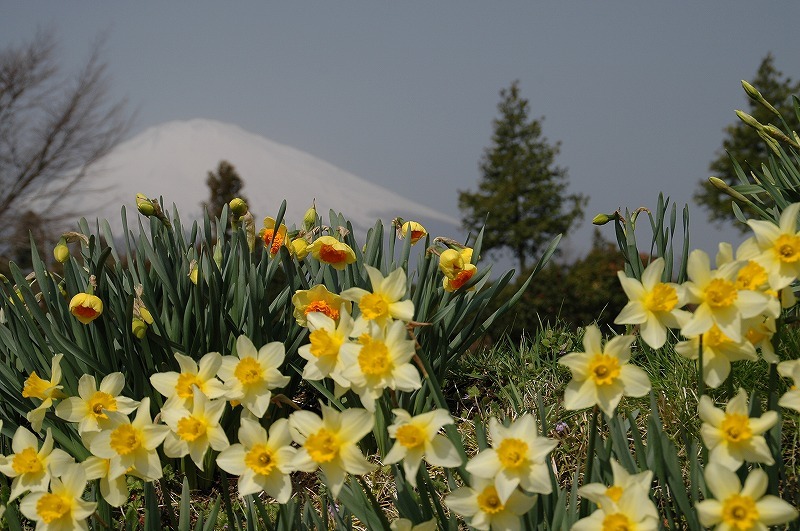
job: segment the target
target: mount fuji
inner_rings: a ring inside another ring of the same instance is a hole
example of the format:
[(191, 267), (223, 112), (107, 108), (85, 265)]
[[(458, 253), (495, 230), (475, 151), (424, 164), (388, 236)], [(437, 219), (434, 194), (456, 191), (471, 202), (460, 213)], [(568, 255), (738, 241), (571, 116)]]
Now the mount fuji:
[(237, 126), (212, 120), (196, 119), (187, 121), (174, 121), (153, 127), (122, 143), (96, 165), (80, 184), (78, 193), (69, 196), (70, 209), (91, 222), (96, 218), (106, 218), (115, 234), (121, 232), (120, 207), (126, 205), (130, 226), (135, 213), (135, 195), (140, 192), (152, 198), (164, 197), (165, 211), (172, 213), (172, 202), (176, 205), (184, 223), (202, 219), (201, 203), (208, 199), (207, 172), (216, 170), (219, 162), (224, 159), (233, 164), (244, 183), (243, 192), (259, 227), (261, 218), (276, 215), (283, 199), (287, 200), (286, 225), (300, 224), (304, 213), (314, 200), (324, 223), (329, 210), (340, 212), (353, 224), (357, 240), (362, 241), (367, 230), (380, 218), (386, 227), (394, 217), (421, 222), (433, 236), (444, 235), (457, 238), (460, 233), (458, 220), (349, 173), (307, 153), (246, 131)]

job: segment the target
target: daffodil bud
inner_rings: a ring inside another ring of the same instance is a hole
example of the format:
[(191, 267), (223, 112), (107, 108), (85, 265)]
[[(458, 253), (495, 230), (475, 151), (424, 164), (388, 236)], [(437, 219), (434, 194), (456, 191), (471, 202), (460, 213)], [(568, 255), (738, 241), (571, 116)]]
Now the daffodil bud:
[(713, 177), (709, 177), (709, 182), (716, 188), (720, 190), (734, 199), (741, 201), (745, 203), (750, 203), (751, 201), (740, 193), (734, 189), (721, 179), (711, 176)]
[(146, 216), (152, 216), (155, 212), (155, 208), (153, 204), (149, 198), (143, 194), (139, 193), (136, 196), (136, 203), (138, 211), (142, 214)]
[(759, 122), (752, 116), (742, 111), (736, 110), (735, 112), (738, 118), (743, 122), (753, 128), (757, 130), (761, 130), (764, 126)]
[(307, 256), (309, 244), (306, 239), (301, 237), (295, 239), (291, 241), (289, 248), (291, 254), (297, 257), (298, 260), (303, 260)]
[(743, 79), (741, 82), (744, 89), (748, 96), (755, 101), (759, 102), (761, 104), (771, 112), (777, 116), (780, 116), (780, 114), (763, 96), (757, 89), (748, 82)]
[(53, 253), (56, 260), (61, 263), (65, 263), (69, 259), (70, 253), (65, 238), (62, 237), (57, 244), (54, 249)]
[(611, 221), (614, 217), (607, 215), (609, 214), (602, 213), (598, 214), (593, 218), (592, 223), (599, 226), (604, 225)]
[(315, 226), (317, 221), (317, 212), (315, 208), (315, 205), (312, 201), (312, 206), (308, 209), (304, 215), (303, 222), (303, 227), (307, 230), (309, 230)]
[(153, 318), (151, 314), (148, 309), (143, 306), (139, 308), (139, 313), (142, 321), (149, 325), (153, 323)]
[(221, 268), (222, 264), (223, 255), (222, 252), (222, 246), (218, 244), (214, 246), (213, 251), (213, 259), (218, 268)]
[(403, 224), (401, 228), (401, 234), (404, 239), (410, 232), (411, 241), (412, 245), (416, 244), (419, 240), (423, 238), (427, 235), (427, 231), (420, 223), (412, 221), (408, 221)]
[(103, 304), (100, 298), (92, 294), (84, 293), (79, 293), (71, 298), (69, 305), (69, 310), (81, 323), (88, 324), (100, 316), (103, 310)]
[(132, 321), (132, 333), (136, 338), (141, 339), (146, 335), (147, 328), (147, 324), (142, 321), (142, 320), (134, 318)]
[(240, 217), (248, 212), (248, 206), (246, 202), (241, 198), (236, 198), (232, 199), (229, 203), (229, 207), (231, 211), (236, 217)]
[(197, 285), (198, 281), (198, 271), (197, 260), (193, 259), (190, 263), (188, 276), (193, 284)]

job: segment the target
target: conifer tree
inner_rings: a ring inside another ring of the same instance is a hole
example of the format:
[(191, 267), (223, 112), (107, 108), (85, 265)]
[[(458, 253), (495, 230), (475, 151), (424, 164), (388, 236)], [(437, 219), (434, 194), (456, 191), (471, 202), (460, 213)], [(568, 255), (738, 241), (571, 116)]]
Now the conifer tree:
[[(736, 122), (726, 127), (722, 147), (709, 167), (712, 176), (719, 178), (732, 186), (740, 183), (737, 177), (729, 154), (733, 155), (745, 173), (749, 174), (751, 169), (758, 169), (769, 160), (769, 152), (765, 143), (759, 136), (756, 130), (741, 121)], [(794, 111), (791, 95), (800, 92), (800, 83), (795, 83), (774, 67), (774, 58), (770, 53), (762, 61), (751, 83), (784, 117), (794, 117)], [(713, 186), (705, 178), (700, 180), (693, 199), (706, 209), (709, 221), (721, 223), (735, 220), (731, 205), (731, 197)], [(752, 99), (748, 98), (748, 106), (743, 110), (764, 125), (771, 124), (780, 127), (780, 119), (768, 109)], [(746, 225), (734, 223), (743, 231), (749, 229)], [(753, 213), (749, 213), (751, 218), (757, 216)], [(747, 205), (740, 205), (745, 211)]]
[(566, 169), (557, 166), (554, 161), (560, 150), (560, 143), (550, 144), (542, 134), (542, 118), (529, 120), (529, 102), (520, 96), (518, 81), (514, 81), (509, 88), (500, 90), (499, 116), (493, 123), (492, 145), (486, 149), (480, 164), (482, 175), (477, 191), (459, 191), (459, 207), (462, 212), (462, 223), (466, 229), (475, 232), (484, 227), (483, 250), (510, 251), (524, 272), (529, 258), (536, 257), (552, 237), (559, 233), (566, 233), (575, 222), (582, 218), (586, 198), (579, 194), (567, 194), (568, 181)]
[(246, 201), (241, 192), (244, 186), (243, 181), (232, 164), (225, 160), (220, 161), (216, 172), (208, 172), (208, 176), (206, 182), (209, 188), (210, 194), (209, 201), (202, 204), (208, 211), (210, 216), (218, 218), (221, 214), (223, 207), (231, 200), (236, 197), (240, 197)]

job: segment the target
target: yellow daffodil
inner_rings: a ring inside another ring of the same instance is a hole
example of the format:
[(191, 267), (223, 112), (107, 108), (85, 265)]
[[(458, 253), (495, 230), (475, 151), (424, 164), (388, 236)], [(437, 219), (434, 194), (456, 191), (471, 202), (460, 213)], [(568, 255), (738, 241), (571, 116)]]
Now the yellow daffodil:
[(506, 501), (502, 501), (492, 481), (475, 477), (472, 486), (464, 486), (457, 489), (445, 497), (444, 502), (454, 512), (467, 518), (467, 522), (471, 527), (480, 530), (500, 529), (514, 531), (522, 530), (520, 518), (532, 508), (536, 500), (535, 496), (528, 496), (517, 490), (513, 491)]
[(410, 231), (411, 244), (413, 245), (416, 244), (419, 240), (423, 238), (427, 235), (427, 231), (419, 222), (409, 221), (404, 223), (401, 227), (401, 234), (403, 238), (407, 238)]
[(45, 415), (47, 411), (53, 404), (53, 400), (63, 398), (66, 396), (61, 390), (63, 387), (60, 383), (62, 375), (60, 364), (63, 354), (57, 354), (52, 357), (51, 372), (51, 376), (49, 380), (45, 380), (37, 375), (34, 370), (24, 383), (22, 391), (22, 397), (41, 400), (41, 403), (34, 409), (27, 413), (26, 417), (35, 431), (40, 432)]
[(612, 415), (623, 395), (637, 397), (644, 395), (652, 388), (647, 374), (641, 369), (628, 363), (631, 354), (630, 347), (634, 340), (634, 336), (617, 336), (608, 341), (603, 349), (600, 330), (594, 324), (586, 328), (583, 340), (584, 352), (574, 352), (562, 357), (559, 363), (570, 368), (573, 378), (567, 386), (564, 396), (564, 405), (566, 409), (575, 410), (597, 405), (609, 416)]
[(309, 249), (309, 244), (307, 240), (303, 237), (299, 237), (292, 240), (289, 245), (288, 248), (290, 252), (293, 256), (296, 256), (298, 260), (302, 260), (308, 255)]
[(103, 310), (103, 303), (101, 299), (93, 294), (83, 293), (79, 293), (71, 298), (69, 305), (69, 310), (81, 323), (88, 324), (100, 316)]
[(86, 374), (79, 379), (78, 386), (78, 396), (66, 398), (58, 404), (55, 411), (56, 415), (70, 422), (79, 422), (78, 429), (79, 434), (100, 431), (108, 419), (107, 412), (112, 411), (119, 411), (124, 414), (128, 414), (135, 410), (139, 402), (123, 396), (118, 396), (124, 386), (124, 377), (122, 373), (118, 372), (105, 376), (101, 382), (98, 390), (94, 376)]
[(164, 441), (164, 452), (167, 457), (179, 458), (188, 454), (197, 467), (202, 471), (204, 458), (210, 446), (214, 451), (221, 451), (229, 447), (229, 443), (224, 430), (219, 423), (226, 404), (225, 400), (210, 400), (195, 386), (193, 403), (191, 410), (178, 406), (170, 408), (163, 408), (161, 412), (162, 419), (171, 429)]
[[(706, 384), (714, 388), (722, 384), (730, 374), (731, 362), (742, 360), (757, 360), (757, 354), (752, 343), (744, 339), (737, 342), (726, 336), (716, 325), (712, 325), (711, 329), (702, 334), (703, 362), (703, 378)], [(701, 336), (697, 335), (686, 341), (679, 342), (675, 346), (675, 351), (682, 356), (691, 360), (698, 360)]]
[(87, 530), (89, 517), (95, 512), (97, 503), (83, 500), (82, 496), (87, 484), (86, 473), (80, 464), (73, 464), (68, 466), (62, 475), (51, 482), (50, 492), (34, 492), (25, 497), (20, 504), (20, 512), (28, 519), (36, 522), (36, 531), (77, 530)]
[(330, 265), (337, 270), (344, 270), (347, 265), (356, 262), (356, 256), (352, 248), (348, 245), (331, 236), (322, 236), (317, 239), (309, 246), (309, 250), (314, 258), (322, 262)]
[(375, 411), (375, 400), (380, 397), (386, 388), (402, 391), (412, 391), (422, 386), (419, 372), (411, 362), (415, 352), (414, 341), (408, 339), (405, 324), (400, 321), (394, 321), (384, 329), (372, 324), (369, 330), (360, 336), (357, 343), (349, 342), (340, 346), (340, 354), (344, 368), (342, 375), (350, 384), (352, 389), (359, 395), (364, 406), (371, 411)]
[(74, 462), (73, 458), (64, 451), (54, 447), (54, 442), (51, 430), (47, 429), (44, 442), (39, 446), (40, 441), (34, 434), (25, 428), (20, 426), (13, 435), (11, 444), (13, 453), (0, 459), (0, 471), (6, 476), (13, 479), (10, 490), (9, 503), (26, 491), (38, 492), (47, 490), (53, 476), (60, 476), (64, 471), (67, 465)]
[(365, 435), (372, 431), (374, 424), (374, 415), (364, 409), (352, 408), (340, 412), (321, 404), (321, 417), (309, 411), (296, 411), (289, 418), (289, 426), (291, 437), (300, 447), (291, 464), (294, 469), (305, 472), (312, 472), (318, 468), (323, 472), (325, 482), (333, 497), (337, 497), (344, 483), (347, 474), (363, 475), (377, 469), (362, 454), (357, 444)]
[(437, 522), (435, 518), (415, 525), (410, 519), (399, 518), (390, 522), (390, 531), (436, 531), (438, 528)]
[(701, 524), (706, 527), (714, 526), (716, 531), (731, 530), (750, 530), (765, 529), (769, 526), (787, 523), (798, 517), (798, 511), (785, 501), (773, 495), (765, 495), (769, 483), (767, 475), (762, 469), (753, 469), (746, 478), (743, 487), (736, 473), (723, 466), (712, 462), (707, 465), (704, 473), (706, 484), (714, 498), (703, 500), (695, 506)]
[(744, 320), (742, 325), (745, 332), (744, 337), (755, 348), (759, 350), (763, 359), (769, 363), (777, 363), (780, 361), (774, 349), (772, 338), (777, 330), (775, 318), (769, 315), (762, 315), (750, 319)]
[(89, 449), (95, 456), (109, 460), (109, 471), (107, 477), (111, 481), (127, 473), (132, 473), (148, 482), (162, 478), (162, 468), (157, 451), (158, 446), (163, 442), (170, 430), (168, 426), (154, 424), (150, 416), (150, 397), (144, 397), (139, 406), (133, 421), (118, 411), (108, 413), (111, 428), (104, 430), (91, 438)]
[(760, 315), (769, 307), (770, 296), (761, 292), (749, 290), (740, 290), (737, 284), (738, 271), (745, 265), (741, 261), (727, 263), (712, 271), (708, 255), (703, 250), (695, 250), (690, 253), (687, 263), (687, 272), (690, 280), (684, 284), (688, 293), (688, 302), (697, 306), (691, 318), (682, 327), (681, 331), (684, 336), (691, 337), (708, 332), (715, 324), (724, 335), (736, 342), (742, 341), (742, 320)]
[(60, 263), (65, 263), (69, 259), (70, 255), (70, 251), (65, 238), (63, 236), (59, 241), (55, 247), (53, 251), (54, 258)]
[(458, 275), (464, 269), (467, 264), (470, 264), (473, 252), (472, 248), (467, 247), (458, 251), (454, 249), (447, 249), (442, 252), (439, 257), (439, 268), (446, 277), (454, 280)]
[(275, 256), (282, 246), (286, 245), (287, 241), (287, 229), (286, 225), (282, 224), (276, 229), (276, 220), (271, 217), (265, 217), (263, 221), (264, 226), (259, 234), (264, 242), (265, 246), (268, 250), (271, 256)]
[(340, 318), (338, 324), (331, 318), (323, 313), (315, 312), (308, 314), (307, 324), (310, 331), (308, 344), (301, 346), (298, 350), (298, 354), (307, 361), (302, 374), (303, 379), (311, 381), (321, 380), (330, 376), (340, 388), (349, 388), (350, 384), (342, 375), (344, 367), (340, 354), (340, 349), (342, 345), (348, 342), (353, 326), (353, 321), (343, 304), (339, 314)]
[(323, 313), (335, 321), (339, 321), (340, 310), (341, 310), (343, 303), (347, 312), (352, 312), (352, 303), (344, 300), (341, 296), (330, 292), (324, 285), (318, 284), (307, 290), (298, 290), (292, 297), (292, 303), (294, 307), (293, 315), (300, 326), (306, 326), (307, 318), (308, 314), (315, 312)]
[(786, 207), (781, 214), (778, 225), (766, 220), (748, 220), (748, 224), (754, 233), (754, 237), (750, 259), (756, 261), (767, 271), (770, 286), (775, 290), (779, 290), (791, 284), (800, 274), (800, 233), (797, 229), (797, 220), (800, 203), (795, 203)]
[(279, 419), (272, 423), (268, 433), (255, 419), (243, 417), (238, 433), (238, 442), (220, 453), (216, 461), (219, 467), (227, 472), (238, 476), (238, 495), (242, 497), (264, 491), (282, 505), (289, 500), (292, 490), (290, 474), (293, 470), (291, 464), (298, 450), (290, 445), (292, 441), (289, 429), (289, 422), (285, 419)]
[(452, 292), (462, 288), (477, 272), (476, 266), (472, 264), (465, 264), (464, 268), (452, 279), (446, 276), (443, 279), (443, 286), (445, 291)]
[(793, 382), (789, 389), (779, 400), (778, 404), (782, 407), (794, 410), (800, 413), (800, 359), (797, 360), (785, 361), (778, 364), (777, 369), (780, 375), (787, 378), (791, 378)]
[(388, 427), (388, 435), (396, 441), (383, 460), (383, 464), (393, 464), (402, 460), (406, 481), (416, 488), (416, 478), (419, 467), (423, 458), (432, 465), (450, 468), (462, 465), (462, 458), (451, 441), (446, 437), (438, 433), (443, 426), (453, 424), (453, 420), (448, 411), (444, 409), (438, 409), (412, 417), (405, 409), (394, 409), (395, 420), (393, 424)]
[(114, 507), (120, 507), (129, 500), (129, 495), (126, 476), (125, 473), (113, 479), (109, 479), (110, 465), (110, 459), (104, 459), (91, 455), (82, 464), (85, 471), (87, 480), (99, 480), (100, 493), (109, 504)]
[(637, 474), (631, 474), (615, 460), (611, 458), (610, 462), (613, 475), (613, 482), (610, 487), (600, 483), (587, 484), (579, 488), (578, 493), (601, 507), (613, 511), (613, 504), (618, 504), (623, 497), (629, 498), (636, 497), (642, 505), (636, 517), (642, 516), (658, 521), (658, 510), (648, 496), (652, 484), (653, 472), (648, 470)]
[(649, 484), (647, 489), (628, 489), (625, 496), (621, 496), (617, 502), (613, 502), (607, 497), (602, 498), (598, 509), (589, 516), (579, 520), (572, 526), (571, 531), (606, 531), (617, 530), (656, 531), (659, 527), (659, 519), (652, 516), (653, 502), (648, 498)]
[(763, 434), (778, 422), (778, 414), (774, 411), (767, 411), (760, 417), (750, 417), (747, 393), (740, 388), (737, 395), (729, 401), (724, 412), (714, 406), (712, 400), (706, 395), (701, 396), (698, 406), (699, 417), (703, 421), (700, 432), (704, 443), (709, 452), (710, 462), (716, 462), (735, 472), (745, 461), (772, 465), (774, 461)]
[(157, 391), (168, 399), (164, 407), (181, 406), (189, 406), (194, 396), (194, 390), (195, 386), (210, 399), (216, 399), (226, 394), (227, 388), (215, 377), (222, 366), (222, 356), (216, 352), (211, 352), (204, 355), (200, 360), (199, 364), (190, 357), (176, 352), (174, 356), (180, 368), (180, 372), (170, 371), (151, 375), (150, 382)]
[(537, 436), (537, 429), (534, 417), (526, 413), (508, 427), (501, 425), (493, 416), (489, 422), (489, 432), (493, 446), (482, 451), (468, 462), (466, 468), (473, 475), (493, 482), (501, 502), (505, 503), (519, 485), (527, 492), (549, 494), (552, 490), (549, 465), (546, 461), (548, 454), (559, 444), (556, 440)]
[(358, 337), (365, 329), (367, 323), (372, 322), (383, 328), (391, 319), (397, 319), (408, 322), (412, 320), (414, 315), (414, 303), (408, 299), (403, 300), (407, 292), (407, 278), (405, 272), (402, 268), (396, 269), (385, 278), (378, 269), (364, 265), (370, 279), (372, 292), (356, 287), (350, 288), (340, 293), (343, 299), (356, 302), (361, 313), (356, 321), (354, 334)]
[(223, 358), (218, 374), (228, 387), (227, 398), (238, 402), (258, 418), (264, 417), (271, 399), (271, 390), (283, 387), (288, 384), (290, 378), (281, 374), (278, 369), (284, 360), (285, 352), (283, 343), (277, 342), (271, 342), (257, 350), (249, 339), (244, 336), (238, 336), (236, 343), (236, 355), (227, 356)]
[(617, 324), (631, 324), (640, 325), (642, 339), (653, 348), (657, 349), (662, 347), (666, 341), (667, 335), (667, 328), (680, 328), (692, 315), (688, 312), (680, 309), (686, 304), (686, 295), (683, 287), (674, 283), (666, 283), (661, 281), (665, 265), (664, 258), (658, 258), (647, 266), (641, 276), (641, 282), (633, 278), (627, 277), (623, 271), (618, 271), (618, 277), (629, 301), (614, 321)]
[[(781, 302), (777, 298), (778, 293), (770, 286), (767, 270), (756, 261), (748, 258), (746, 256), (755, 256), (756, 252), (752, 251), (752, 242), (746, 241), (737, 248), (735, 260), (732, 247), (728, 242), (720, 242), (716, 259), (717, 267), (738, 261), (742, 264), (736, 276), (736, 285), (739, 290), (748, 290), (761, 292), (769, 296), (769, 301), (765, 313), (773, 317), (778, 317), (780, 313)], [(785, 290), (788, 294), (792, 290)]]

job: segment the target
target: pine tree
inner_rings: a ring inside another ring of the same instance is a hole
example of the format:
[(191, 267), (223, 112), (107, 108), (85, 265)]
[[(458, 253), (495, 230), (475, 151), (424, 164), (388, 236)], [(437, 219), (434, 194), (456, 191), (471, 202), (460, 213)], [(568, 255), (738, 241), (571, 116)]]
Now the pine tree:
[[(726, 127), (722, 147), (709, 167), (712, 176), (718, 177), (731, 186), (740, 184), (729, 154), (733, 156), (747, 174), (752, 169), (758, 169), (769, 160), (769, 150), (756, 131), (741, 121), (737, 122)], [(795, 115), (790, 95), (800, 92), (800, 83), (794, 83), (775, 68), (773, 55), (768, 54), (762, 61), (754, 78), (750, 83), (782, 114), (787, 117)], [(710, 184), (706, 179), (701, 179), (693, 199), (706, 209), (710, 221), (720, 223), (734, 221), (735, 217), (731, 209), (731, 197)], [(780, 127), (780, 122), (777, 116), (756, 101), (748, 98), (748, 108), (743, 110), (763, 125), (772, 124)], [(743, 231), (747, 229), (745, 225), (734, 223)], [(751, 213), (750, 217), (757, 217)]]
[(542, 119), (529, 119), (529, 105), (527, 100), (520, 97), (518, 81), (514, 81), (509, 88), (500, 91), (501, 100), (497, 107), (501, 116), (493, 121), (492, 145), (486, 149), (480, 164), (482, 175), (477, 192), (459, 191), (459, 206), (464, 227), (473, 232), (484, 226), (483, 250), (509, 250), (518, 263), (521, 271), (525, 270), (529, 258), (536, 256), (555, 234), (567, 232), (582, 216), (586, 198), (579, 194), (566, 194), (568, 182), (566, 169), (554, 165), (561, 143), (550, 144), (542, 134)]
[(207, 209), (212, 219), (220, 217), (223, 207), (233, 198), (238, 197), (247, 200), (241, 193), (244, 183), (232, 164), (222, 159), (219, 163), (216, 173), (212, 172), (208, 172), (208, 176), (206, 182), (210, 191), (210, 196), (209, 201), (203, 203), (203, 207)]

